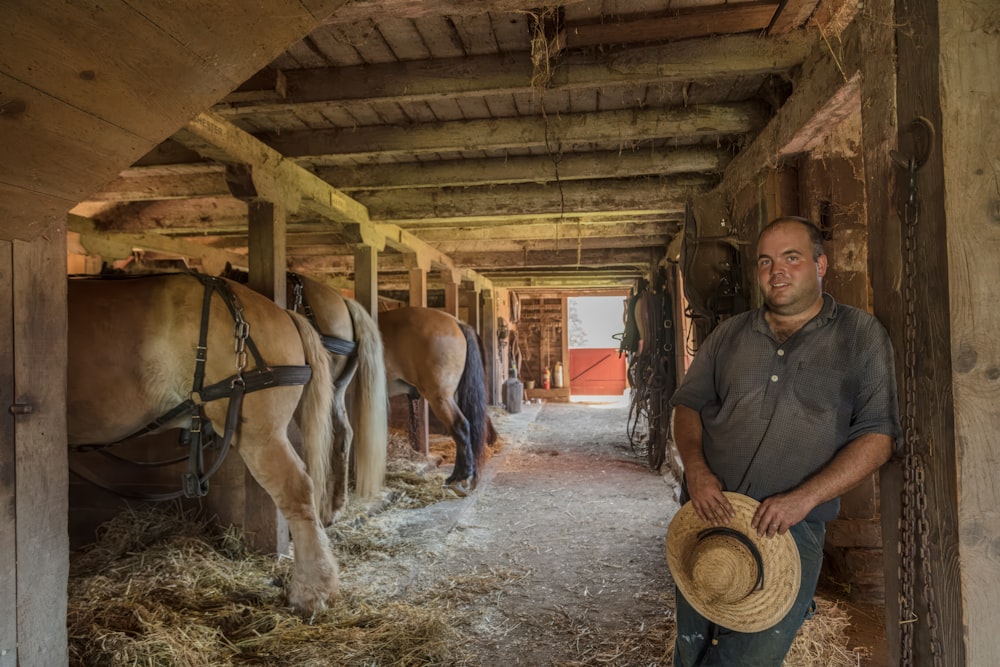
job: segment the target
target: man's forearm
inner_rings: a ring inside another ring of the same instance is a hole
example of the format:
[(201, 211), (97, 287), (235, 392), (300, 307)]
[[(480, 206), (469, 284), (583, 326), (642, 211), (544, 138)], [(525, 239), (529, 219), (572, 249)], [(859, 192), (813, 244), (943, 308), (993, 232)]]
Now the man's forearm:
[(677, 405), (674, 409), (672, 434), (685, 470), (699, 471), (708, 469), (703, 453), (702, 442), (702, 426), (700, 414), (696, 411), (683, 405)]
[(800, 494), (807, 498), (813, 507), (838, 497), (853, 488), (881, 467), (891, 456), (893, 445), (892, 439), (888, 435), (873, 433), (860, 436), (843, 447), (827, 466), (797, 487), (792, 493)]

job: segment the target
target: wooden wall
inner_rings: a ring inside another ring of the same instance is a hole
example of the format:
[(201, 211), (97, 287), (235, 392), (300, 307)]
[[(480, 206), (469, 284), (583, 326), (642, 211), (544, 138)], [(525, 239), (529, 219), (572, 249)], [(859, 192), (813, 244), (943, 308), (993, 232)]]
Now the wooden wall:
[(54, 235), (32, 241), (0, 241), (0, 341), (0, 404), (3, 408), (0, 424), (0, 564), (0, 667), (63, 665), (68, 661), (65, 616), (69, 556), (66, 524), (67, 484), (65, 406), (66, 328), (65, 236)]

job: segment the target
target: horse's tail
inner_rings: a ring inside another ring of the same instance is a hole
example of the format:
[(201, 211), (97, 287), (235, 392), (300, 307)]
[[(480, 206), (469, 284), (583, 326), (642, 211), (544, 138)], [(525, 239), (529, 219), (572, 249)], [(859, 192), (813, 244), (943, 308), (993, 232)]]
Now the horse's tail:
[(469, 423), (469, 432), (470, 442), (478, 470), (483, 456), (484, 443), (488, 422), (492, 428), (486, 410), (486, 391), (484, 366), (478, 341), (479, 337), (473, 328), (465, 323), (459, 322), (466, 339), (467, 345), (465, 366), (457, 390), (457, 404)]
[[(488, 413), (484, 409), (486, 435), (485, 436), (487, 444), (492, 445), (497, 441), (498, 434)], [(486, 355), (485, 346), (480, 336), (476, 333), (476, 337), (481, 361), (485, 369)], [(485, 390), (486, 383), (485, 372), (483, 380)]]
[(366, 310), (358, 303), (346, 297), (345, 301), (353, 321), (358, 360), (358, 369), (351, 386), (352, 399), (351, 404), (355, 439), (355, 490), (360, 497), (374, 498), (382, 489), (385, 475), (388, 441), (388, 400), (383, 346), (381, 336), (376, 323)]
[(334, 395), (330, 353), (325, 349), (317, 331), (305, 317), (289, 310), (288, 313), (297, 327), (302, 343), (306, 361), (312, 370), (311, 378), (306, 384), (296, 412), (302, 437), (304, 458), (313, 486), (315, 507), (317, 511), (328, 504), (327, 491), (327, 479), (333, 439), (332, 410)]

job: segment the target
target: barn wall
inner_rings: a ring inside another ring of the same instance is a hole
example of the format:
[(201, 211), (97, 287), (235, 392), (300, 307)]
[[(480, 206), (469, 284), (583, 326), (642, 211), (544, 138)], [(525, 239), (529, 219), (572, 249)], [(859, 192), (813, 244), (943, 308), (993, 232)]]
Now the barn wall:
[[(1000, 489), (997, 484), (1000, 468), (996, 453), (996, 439), (1000, 429), (1000, 341), (995, 333), (1000, 327), (1000, 186), (1000, 80), (995, 69), (1000, 61), (1000, 5), (994, 2), (941, 3), (935, 7), (940, 18), (940, 80), (942, 158), (944, 166), (944, 202), (947, 225), (948, 296), (950, 305), (952, 376), (955, 405), (954, 435), (958, 470), (958, 552), (950, 555), (961, 558), (961, 609), (946, 607), (941, 613), (954, 615), (964, 620), (964, 635), (967, 639), (966, 665), (994, 663), (1000, 651), (1000, 634), (996, 633), (995, 602), (1000, 591), (1000, 556), (995, 537), (1000, 534)], [(951, 557), (945, 564), (954, 566)]]
[(4, 407), (0, 435), (0, 635), (0, 665), (59, 665), (68, 662), (65, 619), (68, 575), (66, 429), (65, 411), (66, 331), (65, 236), (58, 234), (32, 241), (0, 242), (0, 337), (7, 343), (0, 348), (0, 398)]

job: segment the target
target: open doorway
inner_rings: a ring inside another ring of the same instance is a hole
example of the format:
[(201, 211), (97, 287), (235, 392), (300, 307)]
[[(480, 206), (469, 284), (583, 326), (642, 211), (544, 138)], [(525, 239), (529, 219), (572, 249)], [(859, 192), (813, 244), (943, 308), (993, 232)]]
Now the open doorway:
[(627, 294), (608, 296), (571, 297), (567, 299), (569, 357), (568, 376), (571, 395), (575, 398), (585, 396), (623, 396), (627, 388), (627, 376), (626, 359), (619, 356), (620, 337), (624, 330), (624, 311)]

